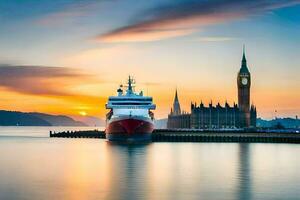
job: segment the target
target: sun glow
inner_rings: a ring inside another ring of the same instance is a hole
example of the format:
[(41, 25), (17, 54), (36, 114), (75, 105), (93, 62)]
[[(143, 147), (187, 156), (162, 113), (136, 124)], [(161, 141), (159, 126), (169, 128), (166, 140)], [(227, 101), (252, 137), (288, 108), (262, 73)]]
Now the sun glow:
[(84, 111), (81, 111), (78, 113), (82, 116), (86, 116), (88, 114)]

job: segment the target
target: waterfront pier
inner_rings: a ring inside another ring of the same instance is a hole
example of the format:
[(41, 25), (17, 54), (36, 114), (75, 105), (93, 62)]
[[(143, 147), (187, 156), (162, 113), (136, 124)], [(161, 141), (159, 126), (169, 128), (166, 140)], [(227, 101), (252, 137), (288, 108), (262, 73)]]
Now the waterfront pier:
[[(227, 142), (250, 143), (295, 143), (300, 144), (300, 134), (295, 131), (286, 132), (264, 131), (243, 131), (239, 130), (235, 131), (228, 131), (196, 130), (182, 130), (160, 129), (155, 129), (152, 135), (152, 141), (155, 142)], [(74, 131), (54, 132), (50, 131), (50, 137), (65, 138), (94, 138), (105, 139), (105, 132), (97, 130), (92, 130), (88, 131)]]
[(94, 130), (85, 130), (83, 131), (70, 131), (56, 132), (50, 131), (50, 137), (63, 138), (96, 138), (105, 139), (105, 133), (104, 131)]

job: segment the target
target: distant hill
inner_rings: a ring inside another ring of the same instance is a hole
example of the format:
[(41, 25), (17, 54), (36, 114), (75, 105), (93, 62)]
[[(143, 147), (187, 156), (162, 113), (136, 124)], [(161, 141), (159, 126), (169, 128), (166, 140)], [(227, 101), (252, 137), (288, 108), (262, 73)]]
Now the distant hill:
[(163, 129), (167, 128), (167, 118), (162, 118), (164, 119), (158, 119), (154, 121), (155, 127), (157, 129)]
[(67, 116), (61, 115), (53, 115), (41, 113), (29, 113), (27, 114), (32, 115), (42, 119), (46, 121), (52, 125), (53, 126), (88, 126), (84, 123), (79, 121), (76, 121), (72, 118)]
[(77, 121), (83, 122), (84, 123), (89, 126), (93, 127), (94, 126), (101, 127), (105, 126), (105, 120), (103, 120), (103, 119), (91, 116), (70, 116)]
[(16, 112), (9, 111), (5, 111), (1, 110), (0, 113), (0, 125), (3, 126), (14, 126), (18, 125), (23, 126), (29, 126), (33, 125), (36, 126), (51, 126), (51, 124), (45, 120), (40, 118), (33, 115), (30, 115), (26, 113)]
[(75, 121), (75, 120), (67, 116), (61, 115), (52, 115), (41, 113), (26, 113), (14, 111), (10, 111), (0, 110), (0, 126), (88, 126), (84, 123), (79, 121)]
[(271, 120), (266, 120), (259, 118), (257, 120), (257, 126), (259, 127), (263, 127), (267, 128), (270, 127), (274, 127), (279, 124), (283, 126), (285, 128), (299, 128), (300, 126), (300, 121), (299, 119), (291, 118), (278, 118)]
[[(27, 113), (15, 111), (10, 111), (0, 110), (0, 126), (99, 126), (105, 126), (105, 121), (99, 118), (88, 116), (76, 116), (70, 117), (62, 115), (53, 115), (41, 113)], [(266, 120), (258, 117), (257, 122), (257, 127), (261, 127), (265, 128), (274, 127), (278, 125), (282, 126), (285, 128), (300, 128), (300, 120), (293, 118), (279, 118), (271, 120)], [(167, 118), (155, 120), (155, 128), (159, 129), (163, 129), (167, 127)]]

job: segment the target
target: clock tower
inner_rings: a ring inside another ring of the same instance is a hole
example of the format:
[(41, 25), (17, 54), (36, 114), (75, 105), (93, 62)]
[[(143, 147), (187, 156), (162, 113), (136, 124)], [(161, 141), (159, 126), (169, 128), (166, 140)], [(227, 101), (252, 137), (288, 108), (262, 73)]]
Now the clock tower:
[(243, 56), (240, 69), (237, 76), (238, 98), (238, 105), (241, 115), (240, 119), (241, 121), (241, 125), (244, 127), (250, 127), (250, 92), (251, 80), (251, 76), (247, 66), (247, 63), (245, 55), (245, 48), (243, 48)]

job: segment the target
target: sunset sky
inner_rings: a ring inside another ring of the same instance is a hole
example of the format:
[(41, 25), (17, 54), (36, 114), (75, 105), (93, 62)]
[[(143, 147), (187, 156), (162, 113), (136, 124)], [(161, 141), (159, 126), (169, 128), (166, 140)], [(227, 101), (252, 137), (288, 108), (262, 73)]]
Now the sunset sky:
[(227, 100), (231, 105), (237, 101), (236, 75), (240, 67), (243, 43), (246, 47), (246, 55), (252, 78), (251, 101), (257, 106), (258, 117), (273, 118), (277, 109), (277, 117), (294, 117), (300, 113), (300, 0), (152, 0), (148, 1), (126, 0), (0, 0), (0, 110), (34, 111), (55, 114), (77, 115), (84, 114), (104, 118), (106, 111), (104, 105), (109, 95), (114, 95), (119, 84), (125, 82), (129, 74), (135, 77), (138, 90), (143, 89), (145, 94), (152, 95), (157, 106), (156, 118), (166, 117), (173, 101), (175, 89), (178, 88), (179, 100), (184, 110), (190, 111), (190, 103), (203, 101), (206, 105), (211, 99), (215, 105), (219, 101), (222, 105)]

